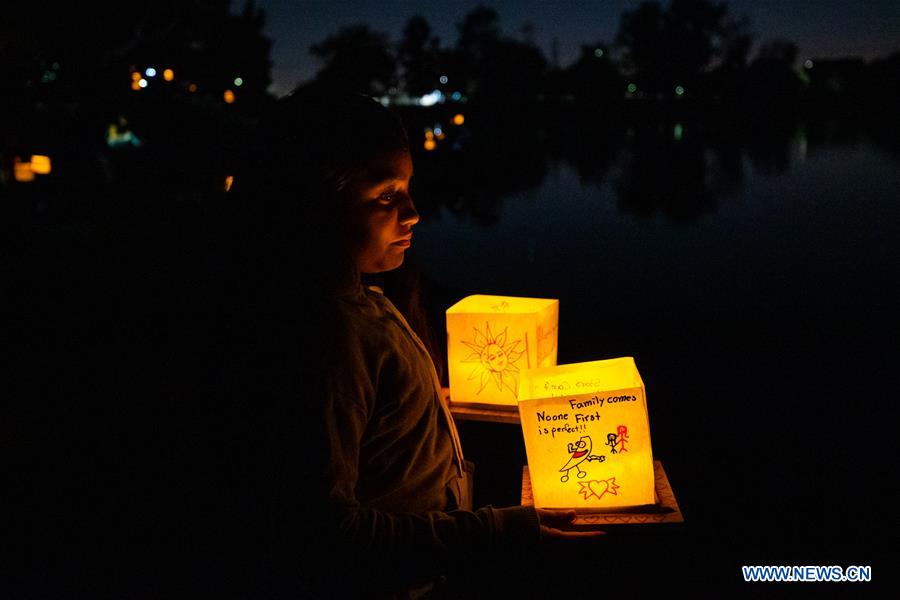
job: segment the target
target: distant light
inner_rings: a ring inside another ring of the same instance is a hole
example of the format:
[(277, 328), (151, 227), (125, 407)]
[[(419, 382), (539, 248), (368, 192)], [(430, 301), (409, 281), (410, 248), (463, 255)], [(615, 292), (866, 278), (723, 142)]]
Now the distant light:
[(156, 69), (152, 67), (148, 67), (145, 71), (145, 75), (148, 77), (155, 77), (157, 73)]
[(233, 91), (229, 89), (226, 89), (223, 95), (224, 101), (228, 104), (232, 104), (235, 100), (235, 96)]
[(225, 192), (229, 192), (232, 186), (234, 178), (231, 174), (225, 177), (224, 190)]
[(442, 127), (438, 124), (434, 127), (433, 132), (435, 136), (441, 136), (443, 132)]
[(440, 76), (439, 80), (441, 84), (447, 84), (449, 80), (447, 76), (445, 75), (441, 75), (443, 76)]
[(163, 77), (165, 81), (172, 81), (174, 78), (174, 72), (172, 69), (168, 68), (166, 69), (165, 69), (163, 73)]
[(189, 91), (192, 93), (196, 92), (198, 88), (196, 84), (192, 83), (188, 86)]
[(426, 128), (425, 131), (425, 136), (427, 140), (429, 140), (433, 139), (434, 135), (434, 133), (430, 128)]
[(602, 48), (596, 48), (594, 52), (595, 57), (600, 58), (602, 58), (604, 54), (604, 52)]
[(685, 92), (685, 90), (683, 86), (679, 85), (675, 87), (675, 92), (677, 96), (683, 96)]
[(676, 141), (681, 141), (683, 136), (684, 129), (682, 123), (676, 123), (673, 132), (673, 136)]
[(137, 81), (141, 79), (141, 76), (139, 72), (135, 71), (131, 73), (131, 76), (133, 81)]
[(451, 99), (454, 101), (458, 101), (460, 100), (462, 96), (460, 92), (458, 91), (454, 91), (451, 95)]
[(60, 69), (60, 65), (59, 62), (54, 61), (52, 64), (53, 71), (54, 70), (58, 70)]
[(637, 85), (633, 83), (629, 83), (627, 87), (627, 91), (632, 94), (636, 92), (637, 90)]
[(139, 87), (141, 88), (145, 88), (147, 87), (148, 83), (146, 79), (141, 78), (138, 82)]
[(236, 77), (234, 80), (234, 85), (238, 87), (242, 86), (243, 84), (243, 79), (240, 77)]
[(438, 90), (433, 90), (432, 92), (423, 96), (419, 100), (419, 104), (426, 107), (431, 106), (443, 101), (444, 97), (443, 93)]
[(424, 142), (424, 147), (426, 151), (433, 151), (436, 147), (436, 143), (433, 139), (429, 139)]
[(446, 138), (446, 134), (442, 132), (437, 134), (436, 135), (436, 139), (439, 140), (443, 140)]
[(18, 156), (14, 158), (14, 179), (18, 182), (31, 182), (35, 179), (30, 162), (21, 162)]
[(459, 113), (453, 116), (453, 124), (458, 126), (463, 124), (465, 120), (465, 118), (463, 114)]
[(45, 175), (51, 173), (51, 161), (49, 157), (44, 155), (32, 155), (30, 163), (31, 165), (31, 170), (36, 174)]
[(813, 61), (811, 59), (807, 59), (804, 63), (804, 67), (807, 69), (812, 69), (814, 65)]
[(138, 91), (142, 88), (138, 80), (133, 80), (131, 85), (131, 89), (137, 91)]

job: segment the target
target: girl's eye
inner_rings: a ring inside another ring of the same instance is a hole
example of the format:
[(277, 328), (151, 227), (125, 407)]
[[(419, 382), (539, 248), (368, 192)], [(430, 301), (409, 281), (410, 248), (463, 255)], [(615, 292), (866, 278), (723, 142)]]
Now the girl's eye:
[(396, 197), (396, 192), (388, 192), (379, 196), (377, 200), (380, 204), (387, 205), (393, 203)]

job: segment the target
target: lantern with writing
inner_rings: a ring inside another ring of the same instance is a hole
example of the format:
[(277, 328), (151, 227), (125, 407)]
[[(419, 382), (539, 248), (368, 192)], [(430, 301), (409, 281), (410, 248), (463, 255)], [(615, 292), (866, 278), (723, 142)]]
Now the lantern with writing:
[(526, 369), (556, 365), (559, 300), (483, 295), (472, 295), (461, 300), (446, 311), (447, 328), (449, 379), (452, 403), (505, 407), (515, 411), (520, 375)]
[(644, 385), (632, 357), (563, 365), (524, 372), (520, 383), (518, 405), (526, 450), (535, 506), (553, 508), (572, 508), (585, 512), (628, 506), (650, 505), (655, 503), (653, 463)]

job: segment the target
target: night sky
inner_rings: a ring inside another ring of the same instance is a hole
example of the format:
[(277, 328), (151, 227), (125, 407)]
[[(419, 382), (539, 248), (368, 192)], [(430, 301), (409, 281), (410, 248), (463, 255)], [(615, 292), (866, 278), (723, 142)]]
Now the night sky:
[[(529, 0), (417, 0), (257, 0), (267, 14), (266, 35), (273, 40), (273, 91), (277, 96), (286, 93), (297, 83), (310, 79), (318, 69), (318, 60), (309, 54), (308, 47), (346, 25), (366, 23), (375, 30), (388, 33), (392, 41), (397, 41), (407, 20), (415, 14), (424, 15), (444, 47), (455, 45), (457, 37), (456, 25), (464, 15), (480, 4), (494, 8), (499, 14), (503, 35), (521, 38), (523, 23), (534, 24), (534, 38), (550, 61), (553, 38), (558, 39), (559, 62), (563, 67), (576, 59), (581, 43), (612, 42), (617, 30), (621, 13), (639, 6), (640, 0), (551, 1)], [(900, 48), (900, 3), (894, 0), (731, 0), (728, 4), (731, 16), (746, 15), (750, 20), (749, 28), (756, 36), (757, 44), (777, 38), (792, 40), (800, 47), (799, 59), (856, 56), (870, 58), (885, 55)], [(233, 9), (238, 11), (244, 2), (235, 0)]]

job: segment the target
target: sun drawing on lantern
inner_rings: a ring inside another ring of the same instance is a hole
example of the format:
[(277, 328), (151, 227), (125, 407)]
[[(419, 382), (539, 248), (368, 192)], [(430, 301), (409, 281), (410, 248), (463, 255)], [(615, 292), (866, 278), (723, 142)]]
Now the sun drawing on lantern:
[(468, 381), (480, 377), (480, 386), (477, 394), (481, 393), (492, 379), (498, 390), (503, 391), (504, 386), (517, 398), (518, 379), (520, 370), (515, 363), (521, 356), (523, 352), (517, 349), (522, 340), (507, 341), (507, 327), (496, 337), (492, 333), (488, 322), (483, 333), (475, 327), (475, 333), (474, 342), (461, 341), (474, 352), (461, 361), (465, 363), (478, 363), (469, 376)]

